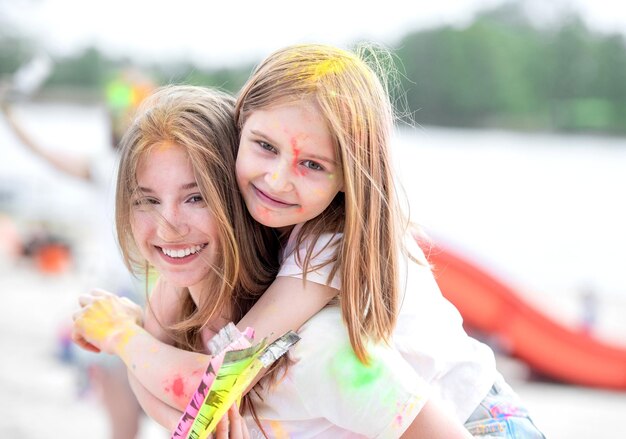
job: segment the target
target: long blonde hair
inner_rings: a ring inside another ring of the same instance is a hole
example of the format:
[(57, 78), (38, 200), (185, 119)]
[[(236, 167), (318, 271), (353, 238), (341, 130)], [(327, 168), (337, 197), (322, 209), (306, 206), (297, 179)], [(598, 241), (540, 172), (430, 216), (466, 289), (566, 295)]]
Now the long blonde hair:
[[(366, 346), (368, 341), (388, 341), (395, 326), (399, 303), (398, 246), (401, 241), (403, 216), (400, 209), (395, 188), (389, 148), (394, 122), (394, 114), (386, 83), (380, 75), (385, 69), (385, 50), (365, 46), (354, 53), (330, 46), (309, 44), (292, 46), (274, 52), (259, 65), (241, 91), (235, 109), (235, 117), (240, 130), (251, 112), (279, 104), (313, 100), (318, 106), (334, 139), (336, 154), (340, 161), (343, 174), (343, 189), (324, 212), (304, 225), (298, 239), (299, 246), (308, 235), (314, 244), (322, 233), (343, 233), (343, 237), (331, 262), (335, 263), (332, 275), (340, 268), (342, 287), (339, 298), (344, 322), (347, 326), (352, 347), (360, 360), (367, 364), (368, 358)], [(309, 245), (304, 263), (306, 272), (314, 245)]]
[(276, 257), (277, 243), (271, 233), (251, 218), (238, 192), (234, 174), (237, 139), (237, 131), (233, 120), (234, 98), (217, 90), (192, 86), (167, 86), (159, 89), (142, 104), (132, 124), (122, 139), (116, 198), (116, 225), (119, 242), (127, 265), (137, 273), (147, 269), (147, 262), (140, 255), (131, 230), (132, 200), (138, 188), (136, 173), (141, 160), (153, 147), (168, 142), (184, 148), (189, 157), (200, 192), (212, 213), (218, 228), (218, 250), (211, 276), (215, 279), (203, 296), (204, 300), (197, 308), (188, 293), (181, 304), (179, 321), (170, 328), (179, 347), (194, 350), (202, 350), (200, 330), (214, 317), (226, 309), (231, 320), (237, 322), (251, 307), (274, 279), (277, 267)]

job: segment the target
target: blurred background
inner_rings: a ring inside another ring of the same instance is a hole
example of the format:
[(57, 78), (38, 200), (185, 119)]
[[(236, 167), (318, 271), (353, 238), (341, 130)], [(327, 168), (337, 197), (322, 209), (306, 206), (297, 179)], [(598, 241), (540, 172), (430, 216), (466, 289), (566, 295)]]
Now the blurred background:
[[(0, 437), (112, 438), (119, 417), (100, 403), (112, 386), (92, 384), (98, 369), (68, 346), (67, 329), (79, 294), (102, 283), (102, 235), (103, 209), (110, 212), (110, 191), (96, 190), (88, 177), (67, 172), (68, 164), (97, 162), (108, 152), (140, 99), (160, 84), (179, 83), (214, 86), (236, 93), (258, 61), (275, 49), (298, 42), (323, 42), (349, 48), (363, 40), (384, 45), (393, 53), (399, 72), (394, 98), (402, 117), (393, 149), (413, 220), (422, 225), (435, 244), (432, 255), (443, 292), (461, 309), (469, 331), (496, 349), (501, 370), (526, 401), (537, 422), (549, 438), (617, 437), (626, 402), (626, 101), (626, 7), (607, 0), (538, 1), (454, 0), (408, 6), (404, 1), (367, 2), (318, 0), (307, 5), (284, 1), (250, 2), (156, 1), (0, 0), (0, 80), (4, 110), (0, 117), (0, 351)], [(142, 416), (136, 433), (118, 433), (119, 439), (167, 437), (167, 433)]]

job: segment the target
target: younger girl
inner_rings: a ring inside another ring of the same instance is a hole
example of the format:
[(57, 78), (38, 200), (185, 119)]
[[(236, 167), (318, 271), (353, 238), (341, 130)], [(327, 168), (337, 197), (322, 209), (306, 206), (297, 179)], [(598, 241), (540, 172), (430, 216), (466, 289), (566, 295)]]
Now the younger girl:
[[(431, 399), (440, 401), (451, 415), (477, 437), (497, 432), (508, 437), (542, 438), (517, 397), (496, 370), (492, 350), (465, 334), (459, 312), (443, 297), (400, 209), (391, 168), (390, 144), (394, 120), (388, 92), (376, 74), (360, 56), (333, 47), (318, 45), (299, 45), (277, 51), (262, 62), (239, 94), (235, 117), (242, 133), (236, 167), (237, 181), (250, 213), (257, 221), (290, 237), (283, 251), (278, 280), (285, 276), (328, 286), (335, 293), (352, 350), (360, 362), (375, 369), (379, 361), (369, 344), (386, 342), (396, 349), (420, 379), (429, 384)], [(324, 333), (335, 327), (317, 320), (301, 329), (302, 343), (294, 349), (295, 364), (290, 383), (281, 382), (256, 401), (260, 418), (280, 423), (280, 429), (290, 437), (309, 437), (311, 430), (324, 431), (325, 437), (339, 437), (344, 430), (361, 431), (365, 418), (351, 406), (338, 410), (333, 402), (346, 393), (324, 384), (346, 379), (346, 365), (324, 356), (326, 352), (345, 352), (332, 336)], [(298, 398), (295, 393), (315, 392), (319, 405)], [(306, 344), (310, 330), (317, 338), (317, 348)], [(360, 387), (358, 397), (381, 397)], [(332, 307), (319, 313), (332, 317)], [(374, 66), (383, 64), (373, 56)], [(385, 418), (385, 409), (377, 414)], [(325, 341), (325, 350), (318, 347)]]

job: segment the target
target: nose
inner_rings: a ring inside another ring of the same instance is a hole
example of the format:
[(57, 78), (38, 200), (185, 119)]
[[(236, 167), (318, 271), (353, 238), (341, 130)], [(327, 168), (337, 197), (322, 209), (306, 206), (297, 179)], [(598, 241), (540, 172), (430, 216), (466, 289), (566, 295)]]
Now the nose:
[(280, 160), (275, 167), (268, 169), (265, 176), (265, 181), (269, 188), (276, 192), (286, 192), (293, 189), (293, 185), (292, 180), (293, 176), (289, 164), (284, 160)]
[(160, 209), (158, 221), (157, 232), (158, 237), (165, 242), (175, 242), (180, 240), (186, 236), (189, 233), (190, 229), (185, 217), (178, 208), (165, 206), (164, 208)]

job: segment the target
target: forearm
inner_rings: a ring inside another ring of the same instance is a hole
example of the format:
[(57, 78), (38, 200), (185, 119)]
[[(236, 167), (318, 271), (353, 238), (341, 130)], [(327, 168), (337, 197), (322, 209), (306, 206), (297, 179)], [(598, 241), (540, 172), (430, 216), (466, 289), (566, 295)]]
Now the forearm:
[(137, 379), (129, 370), (128, 377), (130, 385), (139, 403), (148, 416), (170, 432), (174, 431), (181, 416), (182, 416), (182, 412), (177, 410), (160, 400), (149, 392)]
[(183, 412), (198, 386), (209, 362), (211, 357), (207, 355), (187, 351), (173, 347), (156, 339), (140, 326), (132, 325), (116, 337), (118, 341), (114, 344), (114, 351), (125, 363), (129, 371), (153, 396), (169, 406)]
[(4, 105), (3, 110), (7, 122), (14, 134), (25, 147), (38, 156), (43, 159), (56, 169), (68, 175), (88, 181), (91, 179), (88, 161), (83, 157), (72, 156), (67, 154), (62, 154), (57, 151), (52, 151), (42, 148), (24, 129), (16, 120), (13, 115), (12, 110), (8, 107)]

